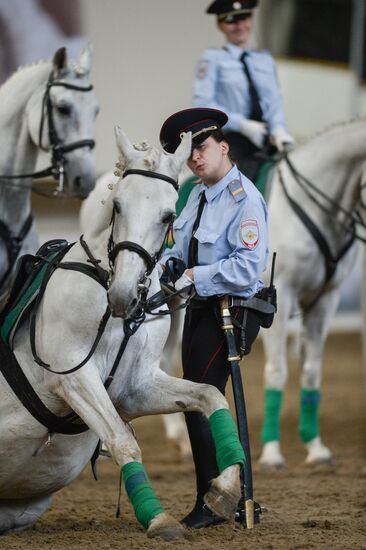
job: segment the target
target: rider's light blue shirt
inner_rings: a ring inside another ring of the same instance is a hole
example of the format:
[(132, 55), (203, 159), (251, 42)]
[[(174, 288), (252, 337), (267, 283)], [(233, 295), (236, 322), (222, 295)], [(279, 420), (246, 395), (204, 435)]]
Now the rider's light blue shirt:
[(265, 271), (268, 254), (267, 209), (262, 196), (249, 179), (239, 172), (235, 164), (224, 178), (211, 187), (207, 187), (202, 183), (197, 185), (191, 192), (187, 204), (173, 225), (175, 242), (173, 248), (166, 250), (161, 260), (163, 265), (169, 257), (178, 257), (188, 265), (188, 250), (201, 193), (205, 190), (207, 199), (198, 228), (195, 234), (198, 241), (198, 255), (199, 265), (193, 268), (194, 282), (197, 293), (203, 297), (226, 294), (245, 297), (249, 297), (256, 293), (263, 285), (261, 274)]
[(244, 50), (233, 44), (227, 43), (224, 48), (213, 48), (207, 49), (199, 60), (193, 85), (193, 107), (207, 107), (220, 109), (227, 113), (229, 119), (223, 130), (240, 131), (241, 118), (250, 118), (251, 105), (247, 79), (244, 72), (240, 57), (243, 51), (247, 51), (248, 55), (246, 59), (249, 70), (258, 93), (259, 99), (263, 114), (263, 121), (267, 123), (270, 134), (279, 127), (287, 129), (283, 108), (282, 98), (279, 87), (274, 59), (269, 52), (264, 51)]

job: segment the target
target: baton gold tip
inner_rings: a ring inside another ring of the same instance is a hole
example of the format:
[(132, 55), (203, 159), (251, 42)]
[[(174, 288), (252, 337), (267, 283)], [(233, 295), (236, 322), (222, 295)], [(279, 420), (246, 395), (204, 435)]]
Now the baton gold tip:
[(245, 501), (245, 507), (246, 525), (247, 529), (253, 529), (254, 527), (254, 501), (250, 499)]

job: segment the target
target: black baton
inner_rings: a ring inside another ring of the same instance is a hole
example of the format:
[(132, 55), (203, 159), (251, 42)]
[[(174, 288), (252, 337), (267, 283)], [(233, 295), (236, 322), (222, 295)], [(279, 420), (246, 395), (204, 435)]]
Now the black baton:
[(243, 385), (240, 369), (240, 356), (238, 355), (233, 326), (229, 309), (228, 296), (223, 296), (220, 300), (220, 307), (222, 322), (222, 328), (225, 334), (228, 348), (228, 359), (230, 367), (233, 391), (236, 413), (239, 438), (245, 454), (245, 461), (240, 476), (242, 497), (239, 503), (239, 521), (245, 522), (247, 528), (252, 529), (255, 523), (259, 523), (259, 515), (261, 512), (261, 508), (253, 499), (253, 485), (251, 459), (249, 437), (248, 422), (247, 418)]

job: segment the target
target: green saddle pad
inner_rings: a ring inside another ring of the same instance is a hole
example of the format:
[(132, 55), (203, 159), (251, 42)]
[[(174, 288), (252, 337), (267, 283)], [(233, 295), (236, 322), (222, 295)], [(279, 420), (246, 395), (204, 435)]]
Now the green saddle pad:
[(0, 333), (3, 340), (11, 349), (12, 346), (12, 340), (19, 323), (25, 314), (30, 311), (32, 305), (37, 295), (50, 262), (57, 256), (65, 253), (69, 247), (68, 241), (55, 239), (44, 244), (40, 249), (35, 256), (27, 255), (19, 258), (17, 272), (13, 286), (3, 312), (0, 317)]

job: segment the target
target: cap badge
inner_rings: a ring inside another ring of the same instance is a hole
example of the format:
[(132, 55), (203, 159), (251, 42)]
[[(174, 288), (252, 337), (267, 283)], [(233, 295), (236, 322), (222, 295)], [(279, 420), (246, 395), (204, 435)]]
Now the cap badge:
[(237, 1), (236, 0), (233, 4), (233, 9), (238, 10), (242, 8), (241, 2)]

